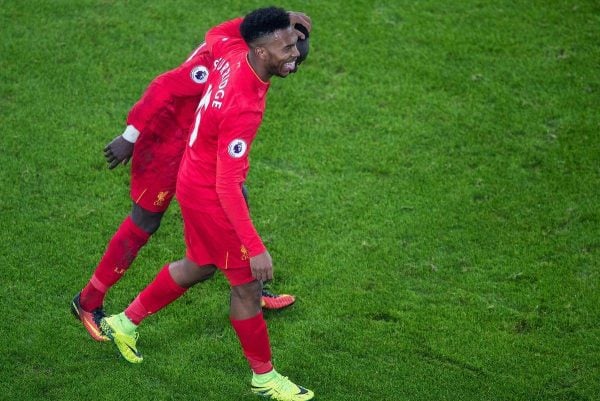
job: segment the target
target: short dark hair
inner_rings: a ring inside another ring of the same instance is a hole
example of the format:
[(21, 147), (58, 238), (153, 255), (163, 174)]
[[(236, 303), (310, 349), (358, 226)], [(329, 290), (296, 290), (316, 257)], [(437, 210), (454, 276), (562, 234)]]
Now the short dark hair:
[(291, 24), (289, 15), (287, 11), (281, 8), (275, 7), (268, 7), (255, 10), (246, 15), (241, 23), (240, 30), (242, 36), (247, 44), (249, 45), (258, 39), (274, 33), (275, 31), (288, 28)]

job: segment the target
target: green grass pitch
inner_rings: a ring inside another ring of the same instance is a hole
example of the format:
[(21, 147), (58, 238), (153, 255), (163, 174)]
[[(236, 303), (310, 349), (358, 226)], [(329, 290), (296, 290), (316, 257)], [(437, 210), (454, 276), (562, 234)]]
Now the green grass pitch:
[[(310, 56), (297, 75), (272, 81), (265, 118), (253, 150), (249, 185), (253, 219), (272, 253), (277, 274), (273, 289), (298, 295), (293, 308), (267, 315), (276, 366), (282, 373), (314, 390), (320, 401), (483, 401), (594, 401), (600, 394), (600, 10), (598, 1), (382, 0), (315, 1), (288, 0), (280, 6), (309, 13), (314, 21)], [(181, 63), (210, 26), (271, 3), (240, 1), (1, 0), (0, 5), (0, 277), (0, 400), (252, 400), (249, 369), (228, 321), (228, 287), (222, 275), (191, 290), (183, 298), (143, 323), (139, 345), (146, 361), (135, 367), (120, 358), (111, 344), (94, 343), (69, 313), (69, 301), (88, 279), (116, 227), (129, 210), (128, 167), (108, 172), (102, 154), (103, 146), (123, 130), (126, 113), (154, 76)], [(109, 313), (122, 310), (166, 262), (179, 258), (184, 252), (179, 209), (170, 209), (160, 230), (106, 300)]]

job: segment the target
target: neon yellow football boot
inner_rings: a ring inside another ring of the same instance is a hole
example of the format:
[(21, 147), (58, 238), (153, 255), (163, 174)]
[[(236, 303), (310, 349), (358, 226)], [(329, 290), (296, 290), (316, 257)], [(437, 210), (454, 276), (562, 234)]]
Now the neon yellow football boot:
[[(139, 335), (138, 331), (125, 329), (126, 326), (123, 320), (128, 318), (122, 312), (121, 314), (103, 318), (100, 323), (101, 328), (103, 332), (108, 338), (114, 342), (122, 356), (130, 363), (140, 363), (143, 361), (143, 357), (136, 347), (136, 345)], [(127, 322), (130, 327), (132, 322)]]
[[(264, 375), (254, 375), (252, 381), (252, 392), (258, 395), (278, 401), (306, 401), (314, 399), (314, 394), (312, 391), (297, 385), (292, 382), (286, 377), (273, 370), (273, 371)], [(260, 380), (262, 376), (264, 380)]]

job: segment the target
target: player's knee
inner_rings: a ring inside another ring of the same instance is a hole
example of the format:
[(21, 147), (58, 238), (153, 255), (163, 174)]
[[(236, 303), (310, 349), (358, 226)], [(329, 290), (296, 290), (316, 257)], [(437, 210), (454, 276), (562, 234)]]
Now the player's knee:
[(186, 258), (172, 263), (169, 270), (174, 281), (181, 287), (188, 288), (200, 282), (210, 279), (214, 274), (216, 270), (216, 267), (211, 265), (207, 266), (200, 266)]
[(134, 203), (132, 210), (131, 217), (134, 223), (140, 228), (147, 233), (152, 234), (157, 231), (160, 225), (164, 212), (151, 212), (142, 208)]

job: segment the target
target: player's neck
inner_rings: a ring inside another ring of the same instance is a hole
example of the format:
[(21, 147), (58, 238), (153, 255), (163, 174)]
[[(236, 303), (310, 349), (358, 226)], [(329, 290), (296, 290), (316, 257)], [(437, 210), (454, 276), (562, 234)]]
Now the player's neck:
[(272, 76), (267, 70), (254, 53), (250, 50), (247, 57), (248, 63), (255, 73), (260, 80), (266, 83), (268, 82)]

